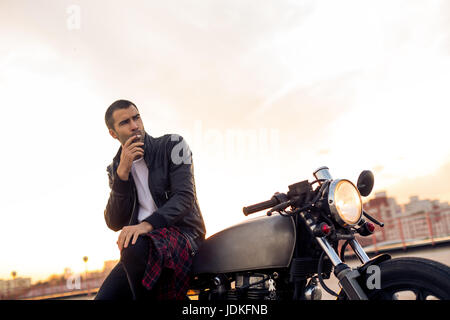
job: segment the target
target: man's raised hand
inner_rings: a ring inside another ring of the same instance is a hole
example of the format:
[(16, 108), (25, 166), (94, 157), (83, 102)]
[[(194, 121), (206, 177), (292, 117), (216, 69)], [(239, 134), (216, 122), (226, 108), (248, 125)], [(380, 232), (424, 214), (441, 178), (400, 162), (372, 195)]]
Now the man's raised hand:
[[(133, 161), (141, 157), (143, 157), (144, 153), (144, 148), (143, 150), (144, 143), (140, 140), (141, 136), (139, 135), (133, 135), (126, 141), (122, 148), (119, 165), (117, 169), (117, 173), (120, 179), (127, 182)], [(137, 137), (138, 141), (135, 141)]]

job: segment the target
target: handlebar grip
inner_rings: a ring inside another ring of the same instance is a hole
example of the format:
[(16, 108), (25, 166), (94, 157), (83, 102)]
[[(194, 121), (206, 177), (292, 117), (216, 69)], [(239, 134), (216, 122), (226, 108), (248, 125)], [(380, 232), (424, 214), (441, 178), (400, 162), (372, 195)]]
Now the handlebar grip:
[(272, 197), (272, 199), (270, 200), (259, 203), (245, 207), (243, 207), (243, 212), (245, 216), (260, 211), (271, 208), (278, 204), (280, 202), (279, 201), (276, 197)]

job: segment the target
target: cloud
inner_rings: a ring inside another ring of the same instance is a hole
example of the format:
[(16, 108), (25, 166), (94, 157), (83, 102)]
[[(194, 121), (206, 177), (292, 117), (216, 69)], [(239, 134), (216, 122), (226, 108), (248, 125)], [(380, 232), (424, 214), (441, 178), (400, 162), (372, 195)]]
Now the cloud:
[(398, 202), (403, 203), (408, 202), (409, 196), (416, 195), (423, 199), (438, 199), (442, 201), (450, 201), (450, 162), (447, 162), (430, 175), (411, 178), (405, 178), (394, 184), (386, 188), (389, 195), (397, 197)]
[(380, 173), (384, 168), (384, 166), (382, 165), (377, 165), (373, 167), (374, 172), (376, 173)]

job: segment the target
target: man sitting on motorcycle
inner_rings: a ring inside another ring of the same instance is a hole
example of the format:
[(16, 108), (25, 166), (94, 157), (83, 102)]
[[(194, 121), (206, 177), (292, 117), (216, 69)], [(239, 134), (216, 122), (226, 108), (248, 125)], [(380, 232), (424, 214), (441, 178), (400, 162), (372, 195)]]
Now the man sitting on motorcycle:
[(136, 105), (126, 100), (117, 100), (105, 112), (105, 121), (111, 136), (122, 144), (111, 164), (107, 168), (111, 190), (104, 215), (107, 226), (114, 231), (120, 231), (117, 243), (120, 253), (120, 260), (105, 280), (96, 296), (95, 300), (132, 299), (184, 299), (188, 288), (189, 280), (189, 273), (193, 257), (204, 240), (206, 230), (196, 195), (192, 157), (190, 150), (183, 138), (177, 135), (166, 135), (155, 138), (145, 132), (143, 123)]

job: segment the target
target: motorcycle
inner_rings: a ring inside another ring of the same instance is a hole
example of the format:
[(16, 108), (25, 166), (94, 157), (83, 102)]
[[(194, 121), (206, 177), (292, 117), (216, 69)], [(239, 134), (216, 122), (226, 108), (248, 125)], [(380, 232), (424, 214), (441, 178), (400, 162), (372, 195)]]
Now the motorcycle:
[[(338, 300), (397, 300), (403, 291), (413, 292), (417, 300), (436, 299), (450, 300), (450, 268), (443, 264), (424, 258), (392, 258), (386, 253), (370, 258), (354, 236), (370, 236), (374, 231), (376, 225), (383, 227), (383, 223), (376, 220), (364, 211), (361, 196), (367, 197), (373, 189), (374, 175), (370, 170), (362, 171), (355, 186), (349, 179), (333, 179), (328, 167), (320, 167), (312, 173), (316, 180), (310, 182), (306, 180), (290, 185), (287, 193), (276, 192), (270, 200), (244, 207), (243, 211), (246, 216), (259, 211), (270, 209), (265, 216), (250, 219), (221, 231), (206, 239), (193, 261), (188, 297), (202, 301), (231, 300), (318, 300), (323, 295), (319, 285)], [(351, 269), (345, 262), (345, 249), (349, 244), (362, 264)], [(324, 279), (329, 279), (332, 274), (339, 280), (340, 292), (334, 292), (325, 284)]]

